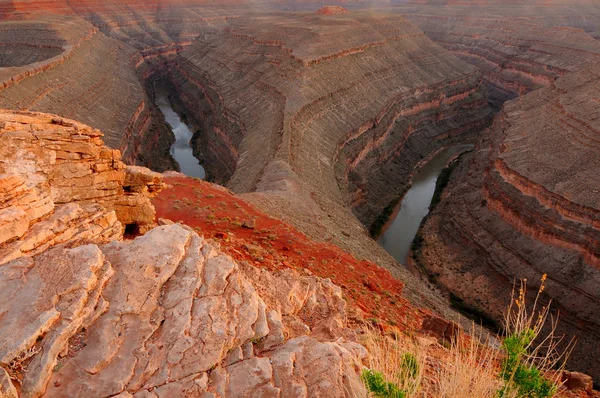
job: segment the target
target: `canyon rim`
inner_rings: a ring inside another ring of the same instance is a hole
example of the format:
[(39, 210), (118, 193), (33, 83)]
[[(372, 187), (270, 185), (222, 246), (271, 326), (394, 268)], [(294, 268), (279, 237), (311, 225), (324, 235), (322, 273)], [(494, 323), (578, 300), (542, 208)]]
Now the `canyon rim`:
[[(456, 337), (475, 332), (482, 336), (499, 333), (515, 282), (525, 278), (559, 323), (554, 333), (578, 340), (563, 370), (557, 368), (556, 396), (594, 398), (593, 384), (600, 380), (600, 298), (600, 0), (455, 1), (167, 0), (146, 1), (52, 0), (0, 0), (0, 397), (352, 397), (373, 394), (364, 374), (377, 354), (366, 337), (374, 334), (423, 353), (423, 384), (406, 396), (443, 396), (437, 368), (448, 362)], [(401, 229), (403, 249), (396, 255), (393, 223), (411, 224)], [(501, 337), (487, 346), (504, 355)]]

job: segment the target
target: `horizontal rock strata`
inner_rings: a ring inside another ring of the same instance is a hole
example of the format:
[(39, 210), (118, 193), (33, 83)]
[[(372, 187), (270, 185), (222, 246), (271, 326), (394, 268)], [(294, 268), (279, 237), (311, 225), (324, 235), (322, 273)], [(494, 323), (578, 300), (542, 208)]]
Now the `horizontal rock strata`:
[(454, 142), (473, 140), (476, 134), (491, 119), (479, 73), (473, 68), (444, 52), (402, 17), (360, 13), (338, 15), (304, 14), (238, 18), (230, 20), (225, 28), (186, 48), (169, 65), (167, 71), (173, 98), (199, 135), (193, 142), (196, 154), (206, 161), (205, 167), (210, 178), (226, 185), (236, 192), (268, 191), (305, 192), (321, 207), (350, 207), (364, 224), (370, 225), (386, 206), (405, 190), (414, 166), (444, 146)]
[(594, 67), (558, 79), (550, 87), (539, 90), (506, 104), (489, 131), (483, 134), (470, 161), (464, 163), (451, 183), (446, 198), (431, 217), (422, 233), (425, 239), (420, 262), (446, 287), (470, 306), (481, 309), (498, 320), (512, 290), (514, 278), (526, 278), (535, 292), (543, 274), (548, 274), (543, 299), (553, 298), (553, 308), (561, 313), (558, 334), (575, 335), (578, 341), (570, 360), (571, 366), (600, 378), (600, 366), (598, 353), (600, 300), (598, 282), (600, 275), (600, 180), (597, 172), (600, 168), (598, 101), (600, 86), (600, 68)]
[(35, 255), (57, 244), (77, 245), (86, 242), (104, 243), (119, 238), (127, 226), (139, 233), (154, 227), (155, 213), (149, 198), (162, 189), (162, 176), (142, 167), (128, 166), (121, 162), (119, 151), (103, 146), (101, 132), (76, 122), (52, 115), (29, 112), (14, 112), (0, 111), (0, 138), (3, 143), (0, 154), (0, 264), (25, 255)]
[(600, 13), (595, 3), (578, 2), (576, 6), (568, 2), (557, 2), (551, 3), (538, 1), (520, 2), (508, 6), (504, 3), (486, 0), (474, 2), (423, 2), (417, 1), (397, 7), (392, 11), (401, 13), (423, 30), (431, 39), (465, 61), (475, 65), (484, 75), (492, 102), (498, 107), (505, 101), (539, 88), (547, 86), (556, 79), (568, 73), (596, 64), (600, 58), (600, 43), (594, 38), (600, 25)]

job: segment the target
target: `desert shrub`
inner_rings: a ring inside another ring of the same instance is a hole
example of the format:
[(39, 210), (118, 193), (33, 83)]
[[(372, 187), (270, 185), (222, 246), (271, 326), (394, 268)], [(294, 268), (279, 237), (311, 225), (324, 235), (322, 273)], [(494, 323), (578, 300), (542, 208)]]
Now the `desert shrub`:
[(370, 326), (366, 328), (361, 342), (366, 347), (370, 354), (368, 358), (367, 369), (363, 370), (362, 377), (364, 383), (372, 396), (380, 398), (409, 398), (417, 396), (421, 386), (421, 381), (424, 362), (423, 351), (409, 340), (398, 338), (402, 334), (396, 329), (392, 329), (390, 335), (384, 335), (378, 330)]
[(548, 398), (555, 395), (560, 385), (560, 378), (565, 362), (573, 347), (572, 340), (562, 348), (563, 338), (555, 334), (558, 318), (549, 317), (549, 303), (541, 306), (541, 296), (546, 278), (545, 274), (532, 305), (526, 303), (526, 280), (521, 281), (518, 293), (513, 292), (505, 317), (502, 336), (493, 336), (479, 328), (477, 333), (474, 323), (469, 335), (460, 335), (449, 344), (442, 361), (428, 372), (434, 374), (434, 379), (424, 379), (425, 358), (429, 355), (427, 345), (417, 344), (410, 338), (402, 339), (399, 331), (393, 334), (397, 338), (392, 338), (369, 328), (362, 342), (370, 353), (366, 370), (362, 374), (363, 382), (374, 398), (411, 398), (419, 396), (432, 396), (444, 398)]
[(395, 384), (386, 380), (382, 373), (371, 369), (364, 369), (362, 375), (362, 377), (368, 390), (372, 393), (373, 396), (380, 398), (407, 398), (406, 392), (402, 390)]
[[(505, 330), (505, 336), (502, 343), (502, 349), (505, 355), (501, 363), (500, 376), (504, 383), (497, 396), (502, 398), (512, 396), (527, 398), (545, 398), (554, 396), (560, 384), (560, 374), (574, 344), (572, 339), (562, 351), (559, 347), (564, 338), (555, 334), (558, 318), (552, 318), (547, 325), (550, 303), (544, 306), (540, 304), (541, 295), (545, 288), (546, 275), (544, 274), (533, 304), (529, 309), (526, 302), (527, 288), (526, 280), (521, 280), (518, 294), (513, 290), (509, 307), (505, 316), (504, 326)], [(548, 332), (543, 333), (544, 327), (548, 327)]]

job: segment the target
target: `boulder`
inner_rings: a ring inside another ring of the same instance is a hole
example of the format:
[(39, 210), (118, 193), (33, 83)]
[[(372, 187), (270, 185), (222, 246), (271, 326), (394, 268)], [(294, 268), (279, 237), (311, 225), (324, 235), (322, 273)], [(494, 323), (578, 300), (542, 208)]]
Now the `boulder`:
[(593, 381), (592, 377), (583, 373), (577, 372), (563, 371), (562, 376), (563, 385), (569, 390), (581, 390), (589, 392), (593, 391)]
[(442, 339), (448, 341), (454, 341), (458, 336), (461, 333), (462, 329), (457, 323), (447, 320), (443, 318), (428, 314), (424, 317), (421, 328), (423, 332), (431, 334), (439, 339)]

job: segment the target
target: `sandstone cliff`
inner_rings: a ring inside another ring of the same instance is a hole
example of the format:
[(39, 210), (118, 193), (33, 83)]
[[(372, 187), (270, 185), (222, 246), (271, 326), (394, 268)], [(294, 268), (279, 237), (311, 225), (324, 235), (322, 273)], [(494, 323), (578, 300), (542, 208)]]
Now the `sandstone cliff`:
[(35, 255), (56, 244), (78, 244), (85, 241), (104, 243), (117, 239), (125, 229), (143, 233), (155, 224), (155, 211), (149, 199), (162, 188), (162, 176), (145, 169), (126, 165), (121, 162), (119, 151), (103, 146), (101, 132), (76, 122), (51, 115), (28, 112), (16, 112), (0, 111), (0, 137), (2, 144), (0, 151), (0, 189), (2, 193), (0, 223), (0, 264), (25, 255)]
[(559, 334), (576, 335), (578, 341), (570, 362), (572, 367), (584, 369), (596, 378), (600, 377), (599, 346), (600, 300), (598, 296), (600, 245), (600, 181), (598, 173), (600, 169), (598, 99), (600, 84), (600, 69), (595, 67), (562, 77), (548, 87), (534, 92), (506, 104), (490, 129), (482, 135), (471, 158), (463, 163), (453, 179), (445, 199), (430, 218), (422, 232), (425, 241), (418, 260), (440, 283), (470, 306), (483, 310), (498, 320), (515, 278), (525, 278), (534, 286), (544, 273), (548, 276), (544, 299), (553, 299), (553, 308), (560, 313)]

